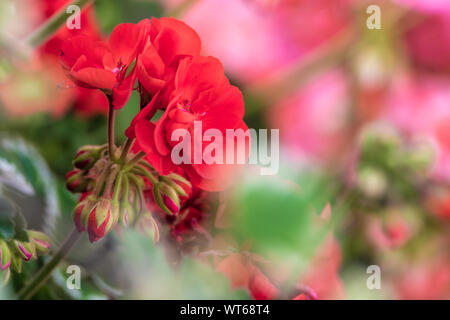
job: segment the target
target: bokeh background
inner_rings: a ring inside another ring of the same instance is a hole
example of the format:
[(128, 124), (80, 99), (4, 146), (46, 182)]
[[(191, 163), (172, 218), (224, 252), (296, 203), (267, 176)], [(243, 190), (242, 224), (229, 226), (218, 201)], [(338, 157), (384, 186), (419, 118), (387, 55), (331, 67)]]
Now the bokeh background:
[[(260, 176), (258, 168), (249, 166), (237, 185), (225, 194), (232, 204), (223, 214), (231, 220), (229, 231), (244, 250), (256, 253), (266, 275), (287, 291), (300, 286), (311, 288), (323, 299), (450, 299), (450, 3), (445, 0), (139, 0), (98, 0), (82, 14), (81, 31), (102, 39), (118, 24), (152, 17), (173, 16), (186, 22), (200, 34), (204, 54), (216, 56), (221, 60), (230, 79), (244, 94), (248, 128), (280, 129), (280, 171), (278, 176)], [(71, 168), (71, 161), (78, 147), (87, 144), (104, 144), (106, 129), (106, 102), (99, 92), (74, 87), (66, 80), (58, 62), (60, 42), (72, 34), (64, 28), (34, 51), (20, 42), (69, 1), (62, 0), (1, 0), (0, 7), (0, 182), (21, 207), (30, 227), (47, 231), (59, 243), (71, 228), (71, 211), (77, 199), (64, 188), (64, 176)], [(93, 246), (85, 238), (39, 294), (39, 298), (94, 299), (114, 298), (161, 299), (249, 299), (248, 290), (232, 287), (225, 273), (204, 261), (215, 252), (206, 252), (174, 262), (164, 243), (154, 245), (152, 239), (132, 230), (119, 233), (113, 233)], [(25, 266), (24, 272), (0, 290), (0, 298), (12, 299), (23, 283), (45, 261), (41, 259)], [(123, 133), (138, 110), (138, 96), (133, 94), (127, 106), (122, 109), (117, 119), (116, 136), (123, 141)], [(82, 290), (67, 290), (65, 266), (79, 264), (83, 269)], [(381, 29), (369, 29), (366, 23), (370, 4), (381, 8)], [(369, 290), (367, 268), (372, 265), (380, 266), (381, 289)], [(319, 217), (320, 212), (330, 216), (324, 223)], [(239, 273), (237, 264), (228, 268)]]

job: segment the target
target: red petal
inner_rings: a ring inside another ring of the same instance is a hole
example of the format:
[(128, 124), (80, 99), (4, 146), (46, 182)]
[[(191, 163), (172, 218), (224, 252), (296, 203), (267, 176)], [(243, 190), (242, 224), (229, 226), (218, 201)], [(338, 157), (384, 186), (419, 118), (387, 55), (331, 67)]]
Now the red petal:
[(89, 87), (93, 88), (106, 89), (112, 90), (116, 82), (116, 76), (112, 72), (102, 69), (90, 67), (86, 68), (80, 70), (76, 72), (71, 72), (70, 74), (74, 79), (82, 84), (86, 84), (89, 89)]
[(186, 58), (181, 61), (175, 79), (175, 85), (177, 92), (175, 95), (182, 91), (184, 98), (192, 102), (203, 91), (229, 83), (227, 78), (225, 76), (223, 66), (218, 59), (211, 57), (203, 57), (198, 56), (191, 58)]
[(124, 65), (129, 66), (136, 57), (138, 48), (142, 43), (145, 37), (145, 33), (143, 30), (145, 27), (145, 20), (139, 24), (127, 23), (123, 23), (116, 26), (110, 35), (109, 44), (114, 57), (117, 62), (120, 60)]
[(170, 147), (166, 140), (165, 131), (166, 121), (168, 121), (168, 112), (165, 112), (161, 118), (159, 120), (156, 125), (155, 132), (155, 137), (154, 135), (156, 150), (157, 148), (158, 153), (162, 155), (166, 155), (170, 154)]
[(123, 107), (128, 101), (134, 89), (134, 85), (136, 81), (136, 68), (134, 68), (128, 76), (122, 81), (121, 81), (117, 87), (113, 88), (113, 105), (115, 109), (119, 109)]
[(152, 25), (155, 24), (159, 30), (158, 34), (153, 42), (161, 57), (167, 65), (171, 64), (177, 56), (192, 55), (196, 55), (200, 54), (201, 46), (201, 41), (197, 33), (190, 27), (182, 21), (172, 18), (162, 17), (164, 18), (159, 19), (159, 23), (154, 22), (157, 19), (152, 19)]
[(153, 97), (151, 101), (134, 117), (129, 127), (125, 132), (126, 136), (131, 139), (135, 138), (136, 134), (135, 133), (135, 126), (138, 121), (142, 119), (150, 120), (156, 112), (157, 110), (155, 107), (155, 103), (158, 99), (159, 93), (154, 96)]

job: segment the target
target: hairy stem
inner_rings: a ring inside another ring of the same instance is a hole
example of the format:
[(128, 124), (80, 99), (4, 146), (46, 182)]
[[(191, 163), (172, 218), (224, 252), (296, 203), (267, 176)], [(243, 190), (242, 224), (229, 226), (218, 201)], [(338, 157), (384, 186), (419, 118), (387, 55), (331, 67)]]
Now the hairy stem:
[(134, 166), (137, 163), (144, 157), (145, 157), (146, 153), (142, 151), (139, 152), (139, 153), (126, 164), (126, 168), (130, 168)]
[(50, 261), (43, 266), (31, 281), (28, 285), (27, 285), (18, 293), (18, 298), (22, 300), (26, 300), (31, 299), (38, 290), (47, 282), (51, 275), (53, 271), (58, 265), (67, 255), (74, 246), (78, 241), (82, 235), (74, 228), (69, 234), (57, 251), (53, 256)]
[(115, 161), (115, 128), (114, 130), (115, 124), (115, 111), (114, 107), (112, 103), (112, 96), (108, 95), (109, 104), (108, 119), (107, 139), (108, 141), (108, 151), (111, 161)]
[(132, 139), (128, 138), (125, 143), (124, 147), (123, 147), (119, 162), (122, 163), (124, 163), (127, 155), (129, 151), (133, 144), (134, 140), (135, 139)]

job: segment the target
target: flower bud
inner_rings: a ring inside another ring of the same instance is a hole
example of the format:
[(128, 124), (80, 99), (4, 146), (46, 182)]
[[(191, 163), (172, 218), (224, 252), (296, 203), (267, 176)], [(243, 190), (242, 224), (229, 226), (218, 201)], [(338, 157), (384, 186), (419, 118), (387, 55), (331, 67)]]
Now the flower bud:
[(87, 188), (88, 185), (88, 181), (84, 176), (83, 172), (77, 169), (74, 169), (66, 174), (65, 181), (66, 179), (66, 186), (68, 190), (74, 193), (85, 192)]
[(181, 200), (187, 199), (192, 193), (192, 186), (190, 182), (182, 176), (178, 174), (174, 173), (162, 177), (163, 181), (166, 183), (176, 191), (179, 196)]
[(138, 224), (138, 228), (143, 234), (154, 238), (155, 243), (159, 241), (159, 228), (157, 223), (150, 212), (146, 211), (139, 218)]
[(3, 270), (8, 269), (11, 264), (11, 253), (9, 248), (5, 240), (0, 239), (0, 270)]
[(111, 200), (106, 198), (101, 198), (97, 204), (90, 212), (88, 217), (87, 230), (89, 235), (89, 239), (92, 243), (98, 240), (106, 235), (111, 229), (114, 223), (114, 218), (112, 212), (111, 204)]
[(163, 182), (158, 184), (153, 188), (153, 192), (155, 200), (159, 207), (165, 212), (170, 215), (174, 215), (178, 213), (180, 206), (180, 202), (178, 194), (174, 189), (167, 184)]
[(12, 254), (11, 259), (11, 266), (17, 273), (21, 273), (22, 269), (22, 265), (23, 261), (22, 257), (16, 254)]
[(104, 147), (102, 146), (96, 146), (88, 145), (80, 148), (74, 158), (73, 163), (74, 167), (84, 171), (86, 171), (92, 168), (101, 156), (101, 151), (102, 151)]
[(83, 217), (82, 215), (84, 207), (85, 209), (86, 203), (87, 202), (80, 202), (75, 208), (73, 212), (73, 220), (78, 231), (81, 232), (85, 231), (86, 229), (82, 221), (83, 221)]
[(22, 258), (23, 260), (28, 261), (30, 260), (34, 257), (36, 257), (36, 253), (35, 248), (33, 244), (29, 242), (24, 242), (16, 240), (14, 240), (13, 243), (15, 249), (18, 256)]
[(120, 209), (120, 216), (121, 224), (126, 227), (127, 226), (133, 224), (135, 217), (135, 210), (131, 204), (127, 201), (126, 201), (122, 203)]
[(0, 288), (5, 285), (6, 285), (9, 280), (11, 273), (11, 272), (10, 268), (6, 268), (5, 270), (0, 270)]
[(92, 210), (98, 201), (97, 197), (88, 193), (85, 193), (80, 196), (79, 202), (76, 206), (73, 212), (73, 219), (76, 227), (79, 232), (85, 231), (88, 223), (89, 215)]
[(38, 231), (28, 230), (28, 234), (30, 241), (34, 246), (38, 254), (46, 254), (50, 251), (51, 241), (49, 237), (45, 234), (41, 232)]

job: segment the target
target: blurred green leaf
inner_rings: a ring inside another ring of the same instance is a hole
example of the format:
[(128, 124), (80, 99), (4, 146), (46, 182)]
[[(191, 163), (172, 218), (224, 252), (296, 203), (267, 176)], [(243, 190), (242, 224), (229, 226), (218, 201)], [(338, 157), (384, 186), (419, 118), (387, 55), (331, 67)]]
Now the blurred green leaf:
[(163, 9), (158, 1), (150, 1), (132, 0), (128, 1), (118, 0), (97, 0), (95, 3), (96, 12), (102, 28), (105, 33), (109, 34), (117, 24), (124, 23), (136, 23), (145, 18), (158, 17), (162, 16), (163, 12)]
[(241, 240), (250, 239), (254, 249), (264, 252), (284, 252), (296, 254), (303, 257), (310, 256), (323, 237), (325, 232), (323, 226), (318, 224), (318, 215), (323, 211), (331, 197), (330, 188), (326, 187), (326, 183), (321, 177), (313, 175), (305, 175), (297, 179), (297, 185), (292, 181), (283, 180), (279, 178), (263, 176), (252, 177), (244, 181), (235, 193), (235, 204), (231, 210), (234, 217), (233, 223), (236, 234)]
[(6, 239), (11, 238), (14, 234), (14, 223), (13, 221), (15, 214), (16, 209), (14, 207), (10, 202), (5, 199), (0, 198), (0, 238)]
[[(43, 217), (45, 227), (49, 227), (53, 226), (58, 207), (56, 188), (54, 179), (44, 160), (39, 154), (34, 147), (19, 138), (2, 137), (0, 140), (0, 160), (3, 164), (0, 168), (0, 179), (3, 183), (4, 193), (9, 189), (15, 190), (26, 195), (32, 195), (44, 201), (45, 207)], [(26, 228), (26, 221), (18, 209), (14, 218), (16, 237), (23, 239), (27, 238), (26, 233), (22, 230)], [(21, 203), (17, 203), (19, 209)]]

